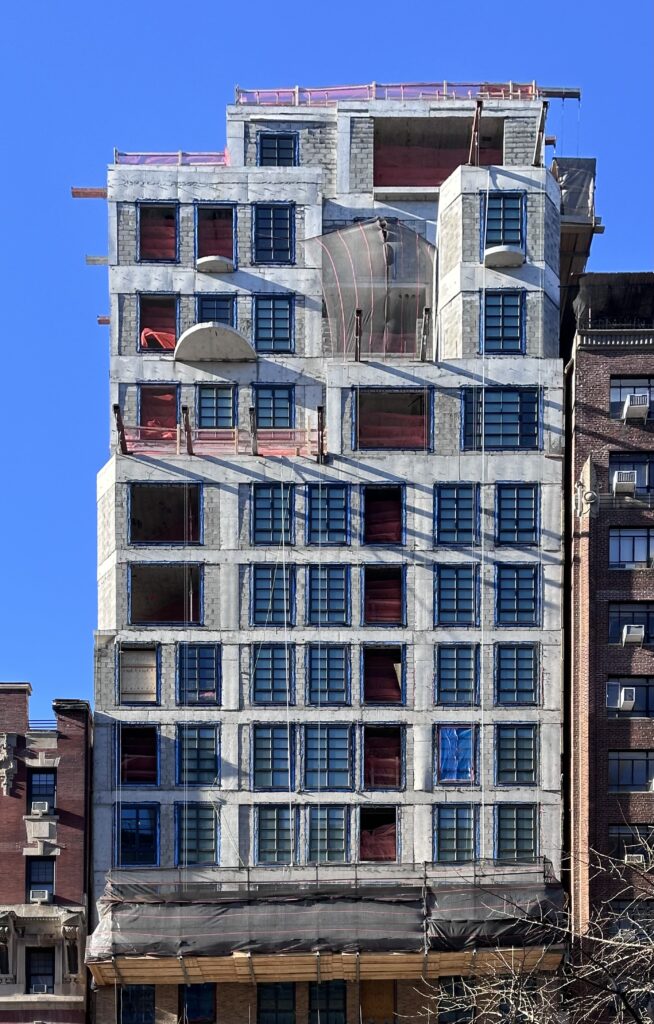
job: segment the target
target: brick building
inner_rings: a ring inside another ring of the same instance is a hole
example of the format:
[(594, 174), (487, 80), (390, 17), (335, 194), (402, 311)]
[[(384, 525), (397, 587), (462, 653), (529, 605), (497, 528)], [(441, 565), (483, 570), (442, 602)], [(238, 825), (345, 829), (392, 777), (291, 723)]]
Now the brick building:
[(589, 865), (594, 850), (643, 865), (643, 840), (650, 844), (654, 835), (654, 675), (651, 646), (654, 642), (654, 509), (652, 503), (654, 481), (654, 274), (584, 274), (576, 302), (577, 328), (570, 367), (571, 505), (569, 510), (572, 545), (570, 772), (572, 910), (576, 928), (583, 929), (593, 905), (612, 896), (605, 879), (591, 883)]
[(0, 683), (0, 1021), (4, 1024), (30, 1024), (37, 1020), (49, 1024), (84, 1024), (87, 1018), (86, 971), (83, 962), (86, 933), (90, 850), (89, 831), (91, 720), (88, 702), (77, 700), (54, 700), (52, 721), (29, 721), (28, 711), (31, 688), (28, 683)]
[[(100, 905), (87, 959), (97, 984), (96, 1019), (104, 1024), (169, 1021), (277, 1024), (388, 1020), (417, 1012), (417, 979), (457, 979), (494, 953), (494, 922), (508, 896), (533, 909), (559, 901), (561, 850), (563, 369), (559, 331), (597, 226), (592, 201), (593, 161), (560, 160), (545, 169), (547, 97), (573, 95), (528, 85), (446, 87), (442, 85), (255, 92), (240, 89), (227, 114), (228, 153), (116, 154), (108, 181), (112, 454), (99, 476), (99, 627), (96, 637), (94, 780), (94, 894)], [(504, 941), (537, 961), (543, 952), (507, 918)]]

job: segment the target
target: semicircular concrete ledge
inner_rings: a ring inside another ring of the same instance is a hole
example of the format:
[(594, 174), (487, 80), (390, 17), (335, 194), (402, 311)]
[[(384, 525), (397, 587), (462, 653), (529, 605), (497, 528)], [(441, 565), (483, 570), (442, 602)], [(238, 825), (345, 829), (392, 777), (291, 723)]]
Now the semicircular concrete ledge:
[(197, 362), (253, 361), (257, 359), (257, 354), (247, 339), (240, 333), (230, 326), (220, 322), (204, 322), (192, 326), (181, 335), (175, 347), (174, 357), (176, 361)]
[(491, 268), (514, 268), (522, 265), (525, 261), (525, 256), (521, 247), (513, 245), (499, 245), (486, 248), (484, 254), (484, 266)]

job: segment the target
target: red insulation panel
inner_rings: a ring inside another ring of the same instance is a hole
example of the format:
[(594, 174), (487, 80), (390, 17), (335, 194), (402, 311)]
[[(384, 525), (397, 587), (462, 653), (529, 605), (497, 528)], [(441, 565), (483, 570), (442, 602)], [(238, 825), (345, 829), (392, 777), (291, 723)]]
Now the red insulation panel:
[(366, 624), (386, 624), (401, 625), (403, 621), (403, 588), (401, 568), (386, 568), (380, 569), (367, 567), (365, 571), (364, 580), (364, 620)]
[(155, 206), (141, 206), (139, 214), (139, 255), (141, 260), (164, 261), (175, 261), (177, 257), (177, 217), (175, 207)]
[(140, 340), (142, 349), (151, 350), (173, 350), (176, 344), (177, 324), (177, 304), (174, 296), (163, 298), (152, 296), (140, 296)]
[(233, 260), (233, 212), (231, 208), (219, 207), (207, 207), (198, 209), (198, 225), (197, 254), (199, 258), (210, 256), (220, 256)]
[(121, 731), (121, 782), (135, 784), (157, 784), (157, 754), (156, 731), (153, 727), (130, 727)]
[(364, 502), (364, 543), (402, 543), (402, 496), (400, 487), (386, 488), (380, 488), (374, 487), (365, 489)]
[(360, 839), (360, 858), (364, 861), (396, 861), (396, 824), (387, 824), (368, 830), (362, 829)]

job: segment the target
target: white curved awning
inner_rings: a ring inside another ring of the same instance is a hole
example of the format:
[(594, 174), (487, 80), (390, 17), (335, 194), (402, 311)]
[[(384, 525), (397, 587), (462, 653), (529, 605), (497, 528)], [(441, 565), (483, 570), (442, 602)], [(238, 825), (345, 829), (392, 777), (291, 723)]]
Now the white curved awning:
[(220, 322), (206, 322), (194, 325), (182, 334), (176, 344), (174, 355), (175, 360), (189, 362), (209, 362), (254, 361), (258, 356), (249, 341), (240, 333), (230, 326)]
[(516, 268), (522, 265), (525, 261), (525, 255), (523, 249), (519, 246), (506, 244), (487, 247), (484, 253), (484, 266), (491, 268)]

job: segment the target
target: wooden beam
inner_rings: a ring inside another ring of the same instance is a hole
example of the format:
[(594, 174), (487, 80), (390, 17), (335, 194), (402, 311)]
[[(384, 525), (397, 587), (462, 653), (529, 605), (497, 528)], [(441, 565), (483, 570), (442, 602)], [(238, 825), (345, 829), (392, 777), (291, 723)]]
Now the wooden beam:
[(106, 326), (110, 325), (111, 321), (110, 316), (106, 315), (97, 315), (97, 324), (101, 326)]
[(483, 101), (479, 98), (476, 102), (476, 106), (473, 120), (468, 159), (468, 165), (479, 166), (479, 137), (480, 123), (483, 105)]
[(129, 449), (127, 444), (123, 420), (121, 410), (119, 404), (114, 404), (112, 408), (117, 429), (121, 453), (127, 455), (129, 454)]
[(72, 197), (77, 199), (81, 198), (94, 199), (107, 199), (107, 187), (71, 187), (71, 193)]
[(85, 255), (85, 264), (91, 266), (108, 265), (108, 256), (101, 256)]

